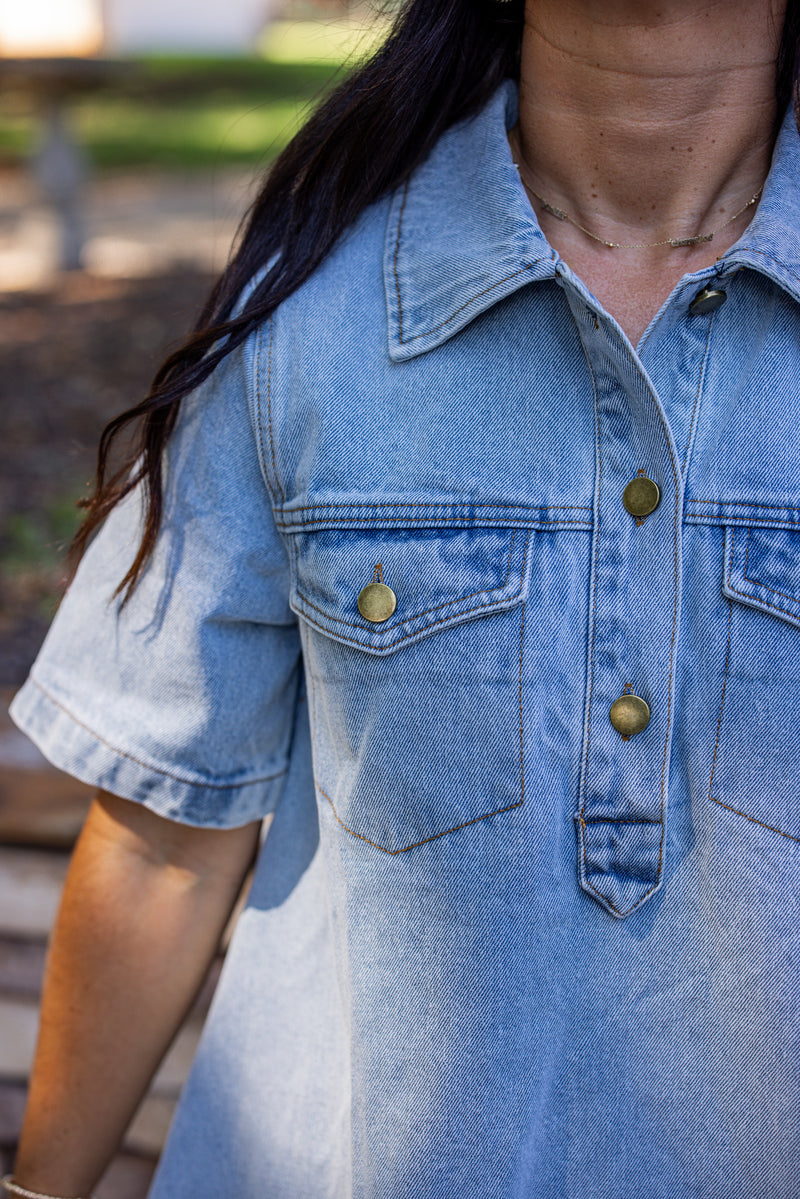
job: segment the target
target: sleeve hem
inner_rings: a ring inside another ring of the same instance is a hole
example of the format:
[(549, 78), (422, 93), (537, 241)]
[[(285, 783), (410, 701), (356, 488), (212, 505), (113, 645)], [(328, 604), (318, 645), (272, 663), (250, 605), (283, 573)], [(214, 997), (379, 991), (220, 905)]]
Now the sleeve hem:
[(142, 804), (159, 816), (182, 823), (209, 828), (232, 828), (263, 819), (277, 808), (287, 769), (259, 778), (233, 782), (204, 782), (187, 779), (154, 765), (145, 763), (123, 749), (113, 746), (82, 722), (31, 677), (17, 694), (10, 708), (10, 716), (53, 765), (87, 784)]

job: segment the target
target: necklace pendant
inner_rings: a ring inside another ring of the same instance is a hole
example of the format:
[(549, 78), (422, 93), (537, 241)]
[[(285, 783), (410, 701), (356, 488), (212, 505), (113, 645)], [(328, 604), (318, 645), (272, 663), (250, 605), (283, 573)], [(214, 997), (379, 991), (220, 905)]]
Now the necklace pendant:
[(544, 210), (560, 221), (569, 221), (570, 219), (567, 214), (567, 213), (544, 200), (540, 200), (541, 203)]
[(759, 201), (762, 193), (762, 188), (740, 209), (719, 226), (707, 234), (699, 234), (689, 237), (667, 239), (651, 243), (620, 243), (606, 240), (584, 226), (562, 209), (551, 203), (532, 188), (526, 179), (522, 165), (518, 160), (513, 163), (519, 173), (520, 179), (527, 193), (541, 205), (542, 210), (562, 222), (567, 222), (594, 242), (610, 250), (616, 249), (637, 250), (666, 247), (675, 248), (689, 248), (703, 244), (711, 243), (715, 235), (728, 227), (739, 217)]
[(670, 239), (669, 244), (671, 248), (678, 248), (691, 247), (697, 245), (711, 242), (713, 238), (713, 233), (708, 235), (696, 235), (690, 238), (676, 239)]

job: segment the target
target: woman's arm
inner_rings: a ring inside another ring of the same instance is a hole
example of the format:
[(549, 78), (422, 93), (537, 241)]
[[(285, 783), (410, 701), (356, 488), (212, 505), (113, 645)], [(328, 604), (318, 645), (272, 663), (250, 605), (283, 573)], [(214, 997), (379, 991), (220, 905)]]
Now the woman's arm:
[(166, 820), (138, 805), (101, 792), (93, 804), (72, 859), (51, 944), (44, 988), (39, 1039), (15, 1175), (22, 1186), (62, 1196), (87, 1195), (105, 1170), (154, 1073), (205, 976), (257, 846), (259, 824), (223, 831), (194, 828)]

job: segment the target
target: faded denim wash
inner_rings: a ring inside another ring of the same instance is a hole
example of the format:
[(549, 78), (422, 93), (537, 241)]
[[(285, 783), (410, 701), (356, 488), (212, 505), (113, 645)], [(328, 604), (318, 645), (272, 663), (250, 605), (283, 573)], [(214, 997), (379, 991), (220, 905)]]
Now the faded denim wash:
[[(169, 461), (166, 519), (153, 562), (127, 609), (109, 601), (139, 534), (135, 500), (115, 512), (90, 550), (13, 713), (59, 767), (180, 821), (223, 828), (275, 814), (152, 1196), (166, 1199), (797, 1199), (800, 1183), (800, 138), (788, 117), (761, 202), (746, 235), (712, 267), (681, 279), (636, 348), (544, 239), (513, 166), (504, 131), (516, 120), (516, 91), (509, 83), (477, 118), (450, 131), (406, 186), (369, 210), (304, 286), (185, 405)], [(645, 731), (624, 741), (608, 720), (611, 703), (630, 687), (653, 713)], [(397, 596), (396, 613), (378, 625), (361, 617), (356, 597), (378, 571)], [(660, 485), (659, 507), (639, 523), (622, 508), (623, 487), (642, 470)], [(690, 301), (712, 283), (728, 297), (713, 314), (691, 315)]]

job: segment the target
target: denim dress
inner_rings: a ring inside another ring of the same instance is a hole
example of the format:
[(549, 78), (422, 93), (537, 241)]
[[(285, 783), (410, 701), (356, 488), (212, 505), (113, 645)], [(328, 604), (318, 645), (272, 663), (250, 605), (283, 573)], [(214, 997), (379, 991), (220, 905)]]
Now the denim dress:
[(636, 347), (544, 238), (516, 173), (505, 132), (516, 120), (516, 90), (509, 82), (477, 117), (450, 130), (406, 185), (366, 211), (317, 271), (185, 402), (166, 465), (166, 514), (153, 559), (127, 607), (110, 597), (132, 558), (141, 525), (136, 495), (116, 509), (89, 550), (12, 714), (57, 766), (171, 819), (216, 829), (273, 817), (152, 1193), (158, 1199), (797, 1199), (800, 1178), (800, 138), (789, 113), (759, 207), (745, 235), (712, 266), (680, 280)]

